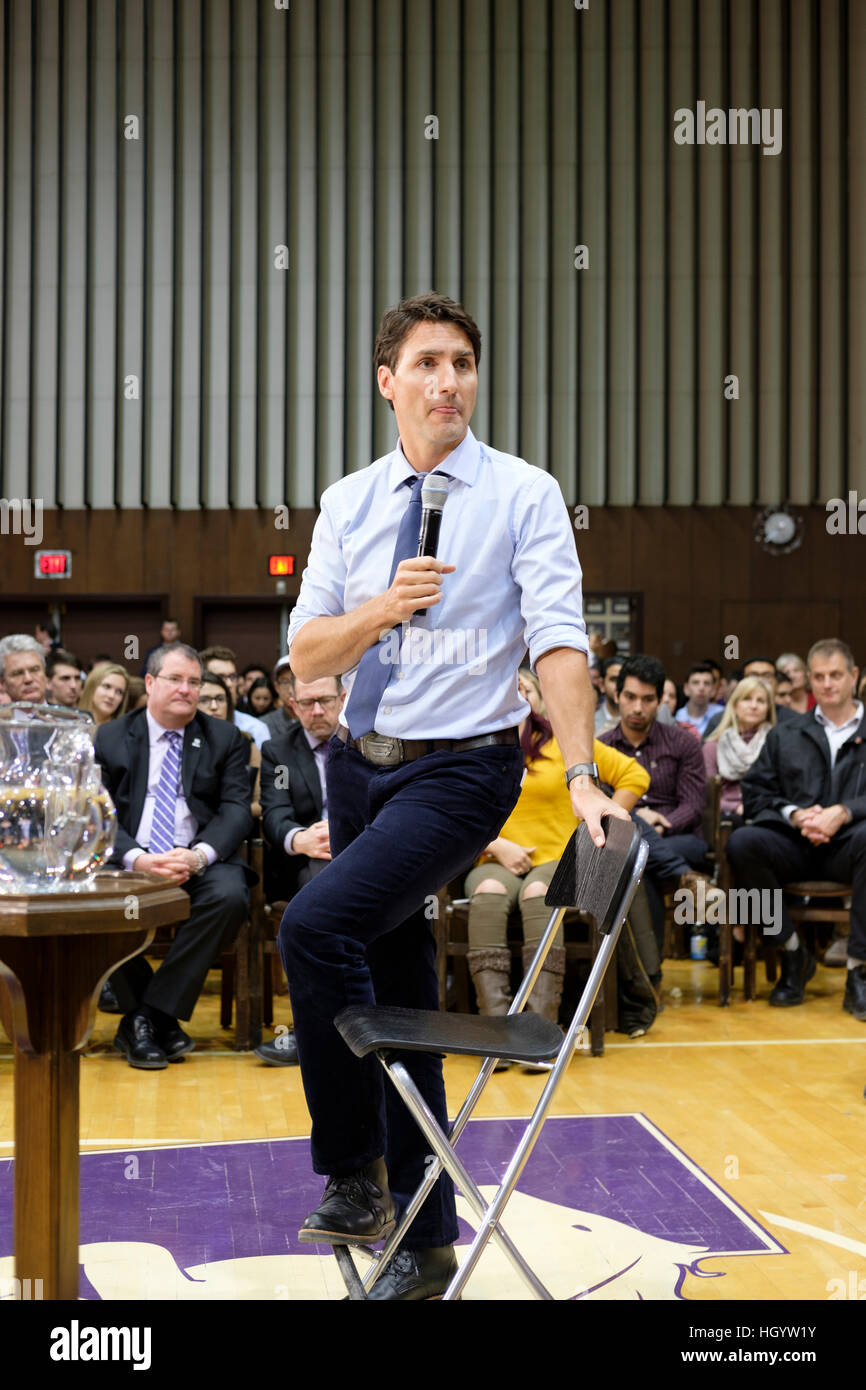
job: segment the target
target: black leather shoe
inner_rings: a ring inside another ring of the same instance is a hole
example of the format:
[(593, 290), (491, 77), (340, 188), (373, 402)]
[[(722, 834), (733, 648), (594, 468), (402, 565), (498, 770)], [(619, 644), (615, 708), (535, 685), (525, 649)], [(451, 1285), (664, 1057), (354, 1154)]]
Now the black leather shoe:
[(769, 1002), (771, 1006), (784, 1007), (802, 1004), (804, 1000), (805, 986), (815, 973), (816, 967), (815, 958), (802, 943), (795, 951), (782, 949), (780, 953), (780, 978), (770, 995)]
[(299, 1061), (297, 1045), (294, 1032), (290, 1031), (277, 1035), (274, 1041), (264, 1042), (254, 1049), (255, 1055), (268, 1065), (291, 1066), (297, 1066)]
[(115, 1036), (114, 1045), (125, 1054), (128, 1062), (131, 1066), (142, 1069), (163, 1069), (169, 1064), (164, 1052), (157, 1042), (152, 1020), (144, 1014), (136, 1013), (124, 1017)]
[(419, 1250), (399, 1249), (386, 1269), (370, 1290), (368, 1300), (395, 1300), (410, 1301), (433, 1300), (441, 1298), (457, 1271), (458, 1265), (453, 1246)]
[(99, 1011), (111, 1014), (123, 1014), (124, 1011), (117, 998), (113, 987), (109, 978), (103, 986), (100, 994), (98, 1006)]
[(156, 1040), (169, 1062), (181, 1061), (185, 1055), (193, 1050), (196, 1043), (180, 1028), (179, 1024), (165, 1028), (156, 1028)]
[(866, 1022), (866, 964), (860, 964), (847, 971), (846, 985), (843, 1003), (843, 1008), (854, 1016), (856, 1020)]
[(308, 1243), (361, 1244), (374, 1243), (387, 1238), (395, 1227), (395, 1211), (389, 1188), (384, 1158), (379, 1158), (351, 1175), (329, 1178), (319, 1207), (307, 1217), (299, 1233), (299, 1241)]

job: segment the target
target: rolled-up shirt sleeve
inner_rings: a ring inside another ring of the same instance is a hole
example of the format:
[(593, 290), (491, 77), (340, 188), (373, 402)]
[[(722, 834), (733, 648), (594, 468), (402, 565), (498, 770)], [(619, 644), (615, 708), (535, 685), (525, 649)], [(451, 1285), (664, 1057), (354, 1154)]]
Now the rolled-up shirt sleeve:
[(321, 511), (314, 527), (308, 561), (303, 573), (299, 597), (291, 613), (288, 632), (289, 652), (294, 638), (302, 626), (313, 618), (324, 616), (340, 616), (345, 612), (344, 603), (346, 571), (335, 510), (326, 490), (321, 499)]
[(521, 609), (532, 670), (539, 656), (556, 647), (569, 647), (587, 654), (589, 647), (583, 615), (581, 568), (576, 553), (571, 522), (558, 484), (553, 477), (540, 471), (519, 498), (512, 575), (521, 590)]

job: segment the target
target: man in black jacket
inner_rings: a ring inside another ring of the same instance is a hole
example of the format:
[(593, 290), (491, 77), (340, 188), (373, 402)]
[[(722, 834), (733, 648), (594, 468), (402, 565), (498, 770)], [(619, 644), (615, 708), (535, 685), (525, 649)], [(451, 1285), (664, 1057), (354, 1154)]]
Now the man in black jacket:
[(99, 728), (94, 753), (117, 811), (118, 831), (113, 860), (122, 867), (152, 874), (185, 888), (191, 899), (190, 919), (178, 927), (171, 948), (156, 975), (142, 955), (134, 958), (111, 976), (117, 997), (126, 1011), (114, 1042), (134, 1068), (158, 1069), (182, 1058), (195, 1044), (177, 1023), (191, 1015), (209, 969), (221, 946), (228, 946), (242, 925), (249, 906), (248, 881), (254, 877), (238, 856), (239, 847), (252, 830), (247, 745), (234, 725), (197, 712), (202, 667), (196, 651), (182, 643), (156, 649), (149, 659), (146, 678), (148, 706)]
[[(327, 677), (305, 684), (292, 678), (288, 705), (296, 721), (287, 733), (266, 742), (262, 748), (261, 790), (263, 834), (268, 846), (265, 855), (265, 891), (269, 900), (289, 900), (331, 860), (327, 815), (327, 793), (325, 776), (328, 742), (336, 730), (345, 696), (339, 678)], [(271, 1064), (296, 1065), (297, 1050), (292, 1032), (278, 1034), (274, 1042), (265, 1041), (255, 1050), (260, 1059)]]
[[(841, 640), (825, 639), (812, 646), (806, 663), (817, 707), (808, 714), (770, 730), (761, 753), (741, 784), (747, 825), (733, 832), (726, 850), (739, 888), (777, 891), (790, 881), (824, 879), (852, 884), (851, 926), (844, 1008), (860, 1021), (866, 1021), (866, 721), (863, 704), (854, 697), (858, 674), (850, 649)], [(803, 1003), (805, 985), (815, 972), (815, 959), (800, 939), (786, 910), (782, 910), (780, 931), (774, 915), (773, 929), (764, 931), (769, 943), (783, 947), (780, 978), (768, 1001), (777, 1007)]]

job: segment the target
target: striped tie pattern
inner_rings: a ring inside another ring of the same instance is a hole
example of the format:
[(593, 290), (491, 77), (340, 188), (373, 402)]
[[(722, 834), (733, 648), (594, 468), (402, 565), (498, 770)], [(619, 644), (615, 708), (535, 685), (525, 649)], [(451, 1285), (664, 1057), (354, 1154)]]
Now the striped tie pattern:
[(172, 849), (175, 843), (175, 817), (181, 760), (182, 737), (178, 731), (168, 731), (165, 736), (167, 747), (156, 792), (149, 848), (152, 853), (162, 853)]

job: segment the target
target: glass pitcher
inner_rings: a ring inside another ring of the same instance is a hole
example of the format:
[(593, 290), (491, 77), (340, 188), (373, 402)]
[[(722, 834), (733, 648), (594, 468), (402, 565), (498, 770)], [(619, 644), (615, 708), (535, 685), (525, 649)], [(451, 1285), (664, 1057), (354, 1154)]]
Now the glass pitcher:
[(92, 885), (95, 873), (109, 858), (116, 838), (116, 811), (102, 783), (94, 758), (92, 737), (93, 725), (89, 714), (64, 707), (21, 702), (0, 707), (0, 894), (18, 894), (83, 891)]

